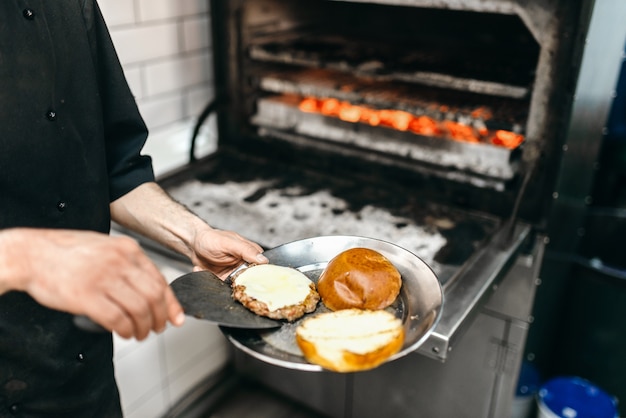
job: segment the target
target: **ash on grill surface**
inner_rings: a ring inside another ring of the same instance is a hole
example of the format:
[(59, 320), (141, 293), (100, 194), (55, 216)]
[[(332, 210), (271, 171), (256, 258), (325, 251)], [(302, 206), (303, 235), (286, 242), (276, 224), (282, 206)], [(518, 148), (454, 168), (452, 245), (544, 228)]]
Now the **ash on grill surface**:
[(357, 235), (384, 240), (400, 246), (419, 256), (433, 268), (443, 282), (479, 248), (497, 226), (494, 220), (426, 202), (411, 193), (410, 185), (401, 187), (385, 186), (378, 181), (364, 182), (334, 173), (313, 172), (294, 165), (243, 156), (235, 158), (225, 155), (220, 155), (200, 168), (186, 171), (183, 178), (172, 178), (163, 185), (169, 193), (215, 227), (234, 230), (268, 248), (296, 240), (325, 235)]

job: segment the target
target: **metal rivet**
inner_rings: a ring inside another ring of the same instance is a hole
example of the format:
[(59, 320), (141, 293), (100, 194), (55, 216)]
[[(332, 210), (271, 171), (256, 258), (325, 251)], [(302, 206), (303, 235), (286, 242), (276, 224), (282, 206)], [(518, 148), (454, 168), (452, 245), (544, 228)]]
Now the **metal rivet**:
[(60, 201), (57, 204), (57, 209), (61, 212), (63, 212), (66, 208), (66, 202)]
[(57, 116), (55, 111), (53, 110), (49, 110), (46, 114), (47, 119), (51, 121), (55, 121)]

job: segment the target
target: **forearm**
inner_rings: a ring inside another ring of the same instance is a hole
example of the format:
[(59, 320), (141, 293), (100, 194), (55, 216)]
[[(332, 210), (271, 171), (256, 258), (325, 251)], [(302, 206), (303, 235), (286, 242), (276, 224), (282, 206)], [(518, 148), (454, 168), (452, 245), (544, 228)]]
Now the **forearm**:
[(199, 230), (211, 229), (206, 223), (182, 205), (175, 201), (168, 195), (155, 183), (145, 183), (110, 204), (112, 219), (119, 224), (154, 240), (192, 259), (195, 235)]
[(188, 257), (196, 270), (210, 270), (221, 277), (225, 277), (244, 261), (250, 263), (265, 263), (269, 261), (261, 254), (263, 250), (259, 245), (243, 237), (236, 232), (214, 229), (203, 220), (172, 199), (156, 183), (146, 183), (133, 190), (111, 204), (111, 212), (113, 220), (130, 229), (148, 237)]
[(23, 229), (12, 228), (8, 229), (0, 230), (0, 295), (11, 290), (22, 290), (25, 282), (29, 276), (29, 263), (27, 255), (28, 247), (28, 238), (29, 230)]

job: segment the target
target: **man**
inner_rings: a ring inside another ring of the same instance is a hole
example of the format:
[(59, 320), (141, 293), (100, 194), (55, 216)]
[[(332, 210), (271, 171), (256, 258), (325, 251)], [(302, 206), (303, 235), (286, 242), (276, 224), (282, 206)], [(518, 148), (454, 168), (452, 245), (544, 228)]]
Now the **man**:
[(243, 262), (267, 263), (260, 247), (233, 232), (215, 230), (167, 196), (155, 182), (150, 158), (139, 155), (148, 134), (127, 84), (103, 20), (95, 0), (5, 0), (0, 3), (0, 416), (45, 417), (121, 417), (119, 398), (114, 380), (111, 333), (88, 333), (74, 326), (74, 315), (85, 315), (121, 337), (143, 339), (151, 332), (161, 332), (169, 322), (180, 326), (184, 319), (183, 311), (162, 275), (131, 238), (108, 236), (111, 219), (189, 257), (196, 270), (208, 269), (223, 277)]

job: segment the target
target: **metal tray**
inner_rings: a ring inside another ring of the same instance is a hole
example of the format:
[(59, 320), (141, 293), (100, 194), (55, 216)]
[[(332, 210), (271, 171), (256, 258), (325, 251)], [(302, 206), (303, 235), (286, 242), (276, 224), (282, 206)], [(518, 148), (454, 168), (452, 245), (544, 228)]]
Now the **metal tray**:
[[(409, 251), (391, 243), (376, 239), (354, 236), (323, 236), (287, 243), (264, 252), (272, 264), (296, 268), (316, 283), (320, 275), (330, 260), (339, 253), (350, 248), (363, 247), (375, 250), (387, 257), (396, 267), (401, 274), (403, 282), (399, 296), (394, 303), (387, 309), (403, 321), (405, 334), (404, 344), (400, 351), (390, 358), (389, 361), (402, 357), (416, 350), (428, 337), (440, 318), (443, 305), (443, 292), (440, 282), (430, 267), (418, 257)], [(322, 367), (307, 362), (301, 354), (295, 340), (295, 330), (301, 321), (308, 317), (329, 310), (320, 302), (317, 310), (292, 323), (286, 323), (278, 329), (270, 330), (254, 330), (220, 327), (225, 336), (240, 350), (264, 362), (291, 369), (306, 371), (322, 371)]]

